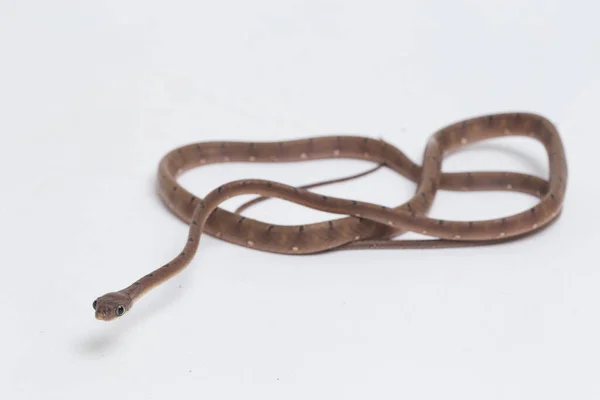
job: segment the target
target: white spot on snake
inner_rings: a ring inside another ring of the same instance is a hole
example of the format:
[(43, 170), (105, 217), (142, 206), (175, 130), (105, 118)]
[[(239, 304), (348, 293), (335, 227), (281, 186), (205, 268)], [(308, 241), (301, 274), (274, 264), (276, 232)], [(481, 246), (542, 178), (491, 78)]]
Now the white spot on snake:
[(306, 159), (307, 158), (307, 154), (305, 153), (301, 153), (300, 157), (303, 159)]
[(511, 189), (514, 187), (510, 184), (507, 184), (506, 187), (507, 189)]
[(392, 221), (388, 221), (388, 225), (392, 226), (393, 224), (393, 222)]
[(422, 230), (423, 235), (424, 234), (427, 234), (427, 230)]
[(340, 155), (340, 151), (339, 149), (335, 149), (333, 153), (335, 156), (339, 156)]
[(249, 246), (253, 246), (254, 244), (255, 243), (251, 240), (248, 240), (247, 243)]
[(535, 222), (532, 226), (533, 229), (536, 229), (538, 226), (537, 222), (536, 224)]
[(360, 239), (360, 235), (359, 237), (358, 235), (354, 237), (354, 240), (359, 240)]
[(465, 145), (466, 143), (467, 145), (468, 141), (467, 139), (463, 137), (461, 140), (461, 144)]
[(295, 246), (291, 249), (295, 252), (296, 252), (300, 249), (296, 246)]
[(461, 237), (461, 235), (455, 235), (454, 238), (456, 239), (460, 239)]
[(249, 161), (253, 161), (252, 162), (256, 160), (257, 159), (253, 156), (250, 156), (249, 159)]
[(499, 235), (499, 237), (504, 237), (506, 235), (505, 232), (501, 232)]
[(230, 157), (226, 156), (225, 157), (224, 155), (223, 160), (226, 162), (230, 161)]
[(218, 232), (214, 235), (217, 237), (221, 237), (222, 235), (222, 233), (220, 232)]

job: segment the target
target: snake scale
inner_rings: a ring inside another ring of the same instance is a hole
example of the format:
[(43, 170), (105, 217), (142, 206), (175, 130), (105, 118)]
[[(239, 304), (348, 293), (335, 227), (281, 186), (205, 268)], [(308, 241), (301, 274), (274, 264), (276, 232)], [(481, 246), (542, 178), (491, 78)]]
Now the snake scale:
[[(357, 136), (326, 136), (286, 141), (256, 143), (225, 141), (190, 144), (172, 150), (161, 159), (157, 173), (159, 195), (168, 208), (189, 226), (189, 232), (181, 252), (169, 262), (144, 276), (122, 290), (108, 293), (94, 300), (95, 318), (108, 322), (125, 314), (140, 297), (183, 270), (195, 256), (203, 232), (231, 243), (263, 251), (284, 254), (312, 254), (331, 250), (381, 248), (435, 248), (479, 245), (513, 240), (538, 231), (554, 220), (561, 212), (567, 184), (567, 164), (563, 143), (554, 124), (539, 114), (514, 112), (482, 115), (452, 123), (435, 132), (428, 141), (423, 156), (422, 165), (415, 164), (401, 151), (383, 140)], [(249, 179), (232, 181), (214, 189), (203, 198), (193, 195), (177, 183), (177, 177), (190, 168), (221, 162), (290, 162), (314, 160), (329, 158), (344, 158), (369, 160), (391, 169), (418, 184), (414, 196), (403, 204), (393, 207), (317, 194), (306, 187), (296, 187), (267, 180)], [(512, 172), (441, 172), (441, 165), (445, 156), (467, 145), (488, 139), (507, 136), (524, 136), (533, 138), (543, 145), (548, 157), (549, 175), (547, 180), (527, 174)], [(516, 214), (500, 218), (474, 221), (459, 221), (431, 218), (426, 215), (439, 189), (464, 191), (485, 190), (506, 190), (526, 193), (540, 198), (536, 205)], [(242, 194), (255, 194), (269, 198), (277, 198), (325, 212), (346, 215), (346, 217), (304, 225), (275, 225), (248, 218), (218, 207), (223, 201)], [(391, 240), (404, 232), (414, 232), (436, 238), (432, 240)]]

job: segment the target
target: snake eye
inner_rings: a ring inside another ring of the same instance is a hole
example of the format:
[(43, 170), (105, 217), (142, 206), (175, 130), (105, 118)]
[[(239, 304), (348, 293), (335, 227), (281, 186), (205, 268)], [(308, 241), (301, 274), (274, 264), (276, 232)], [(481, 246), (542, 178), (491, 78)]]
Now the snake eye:
[(93, 309), (96, 310), (97, 304), (97, 300), (94, 300), (93, 305)]
[(124, 306), (120, 305), (119, 305), (116, 310), (117, 317), (118, 316), (122, 316), (125, 311)]

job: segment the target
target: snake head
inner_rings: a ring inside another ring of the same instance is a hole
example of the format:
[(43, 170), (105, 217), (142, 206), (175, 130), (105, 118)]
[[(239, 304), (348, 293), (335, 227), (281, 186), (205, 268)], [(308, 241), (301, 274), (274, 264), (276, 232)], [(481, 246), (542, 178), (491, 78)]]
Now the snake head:
[(123, 315), (132, 307), (132, 300), (128, 295), (117, 292), (110, 292), (96, 299), (93, 303), (93, 307), (95, 311), (95, 317), (99, 320), (110, 321)]

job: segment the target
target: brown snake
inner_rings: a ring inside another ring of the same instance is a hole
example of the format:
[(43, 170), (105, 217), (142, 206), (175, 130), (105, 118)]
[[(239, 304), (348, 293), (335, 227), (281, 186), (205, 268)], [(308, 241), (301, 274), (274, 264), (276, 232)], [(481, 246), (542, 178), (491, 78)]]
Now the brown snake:
[[(309, 254), (335, 249), (380, 248), (422, 248), (468, 246), (501, 242), (537, 232), (556, 218), (562, 209), (567, 180), (567, 166), (563, 145), (556, 127), (544, 117), (529, 113), (503, 113), (476, 117), (451, 124), (433, 134), (427, 144), (421, 166), (412, 162), (398, 149), (382, 140), (355, 136), (328, 136), (289, 141), (253, 143), (243, 142), (210, 142), (186, 145), (171, 151), (162, 158), (158, 170), (158, 192), (167, 207), (189, 225), (189, 234), (181, 253), (168, 263), (141, 278), (122, 290), (105, 294), (93, 302), (96, 319), (108, 321), (125, 314), (141, 296), (183, 270), (196, 254), (202, 231), (234, 244), (270, 252), (288, 254)], [(328, 158), (347, 158), (369, 160), (382, 164), (417, 183), (416, 193), (408, 202), (393, 208), (369, 203), (321, 195), (307, 190), (271, 181), (253, 179), (233, 181), (217, 188), (202, 199), (191, 194), (177, 183), (176, 178), (185, 171), (194, 167), (218, 162), (292, 162)], [(441, 173), (442, 157), (468, 144), (491, 138), (505, 136), (528, 136), (542, 143), (549, 160), (549, 177), (547, 181), (531, 175), (511, 172), (473, 172)], [(510, 190), (530, 194), (540, 199), (536, 205), (522, 212), (502, 218), (473, 221), (453, 221), (426, 217), (438, 189), (471, 191), (476, 190)], [(297, 226), (272, 225), (217, 208), (223, 201), (242, 194), (258, 194), (262, 196), (279, 198), (322, 211), (349, 215), (344, 218)], [(439, 238), (435, 240), (390, 240), (395, 236), (408, 231)]]

